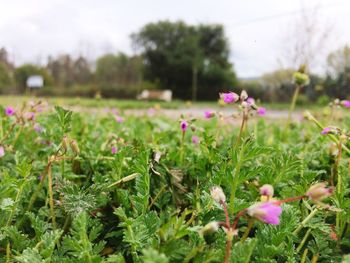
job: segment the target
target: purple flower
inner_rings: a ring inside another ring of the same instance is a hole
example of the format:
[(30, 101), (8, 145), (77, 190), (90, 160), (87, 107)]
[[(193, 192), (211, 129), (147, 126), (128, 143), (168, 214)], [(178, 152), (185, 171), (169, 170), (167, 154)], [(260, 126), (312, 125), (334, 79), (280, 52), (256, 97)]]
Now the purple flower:
[(255, 103), (255, 99), (251, 97), (248, 97), (246, 101), (249, 105), (254, 105)]
[(111, 152), (112, 154), (116, 154), (118, 152), (118, 148), (114, 146), (111, 147)]
[(199, 144), (200, 140), (198, 136), (194, 135), (193, 137), (192, 135), (192, 143), (196, 145)]
[(35, 113), (33, 112), (26, 112), (25, 114), (24, 112), (24, 116), (27, 120), (31, 121), (34, 121), (35, 119)]
[(5, 155), (5, 151), (3, 146), (0, 146), (0, 158), (4, 156)]
[(260, 187), (259, 191), (260, 189), (260, 194), (265, 196), (269, 196), (272, 197), (274, 193), (274, 189), (272, 185), (268, 184), (263, 185), (262, 187)]
[(11, 116), (14, 115), (15, 111), (12, 107), (7, 107), (6, 106), (5, 113), (7, 116)]
[(147, 112), (148, 116), (154, 116), (156, 112), (156, 109), (154, 108), (149, 108)]
[(204, 113), (204, 117), (207, 119), (209, 119), (215, 116), (215, 113), (214, 112), (210, 110), (206, 110)]
[(35, 131), (39, 133), (43, 131), (43, 127), (38, 123), (35, 123), (33, 127)]
[(321, 132), (321, 134), (325, 135), (331, 132), (332, 130), (333, 129), (329, 127), (325, 127)]
[(221, 93), (220, 95), (224, 102), (224, 103), (228, 104), (233, 103), (239, 100), (239, 96), (236, 93), (230, 92), (226, 93)]
[(185, 121), (181, 121), (181, 122), (180, 126), (182, 131), (185, 132), (186, 131), (188, 127), (188, 123)]
[(124, 118), (120, 116), (115, 116), (115, 118), (116, 122), (120, 123), (124, 122)]
[(350, 100), (343, 100), (341, 103), (344, 107), (349, 108), (350, 108)]
[(259, 107), (257, 110), (257, 114), (260, 116), (265, 116), (266, 114), (266, 109), (263, 107)]
[(247, 209), (247, 213), (251, 216), (265, 223), (276, 225), (278, 225), (280, 221), (279, 218), (282, 212), (282, 208), (279, 206), (271, 202), (261, 202), (251, 206)]

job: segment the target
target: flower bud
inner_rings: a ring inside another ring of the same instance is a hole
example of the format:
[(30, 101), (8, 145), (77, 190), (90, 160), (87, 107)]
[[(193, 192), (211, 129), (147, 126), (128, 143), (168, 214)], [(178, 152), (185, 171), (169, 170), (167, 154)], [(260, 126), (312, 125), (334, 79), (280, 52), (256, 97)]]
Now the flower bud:
[(240, 95), (240, 99), (243, 101), (247, 100), (248, 99), (248, 95), (246, 91), (244, 90), (243, 89)]
[(0, 158), (4, 156), (5, 154), (5, 150), (3, 146), (0, 146)]
[(350, 108), (350, 100), (345, 100), (341, 101), (341, 104), (343, 107)]
[(186, 121), (182, 121), (180, 124), (181, 129), (184, 133), (186, 131), (188, 127), (188, 123)]
[(236, 93), (232, 92), (227, 92), (229, 93), (221, 93), (220, 96), (223, 101), (227, 104), (234, 103), (238, 101), (239, 97)]
[(267, 196), (272, 197), (274, 193), (274, 189), (272, 185), (268, 184), (264, 184), (259, 190), (260, 190), (260, 194), (264, 196)]
[(295, 72), (293, 75), (294, 83), (301, 86), (304, 86), (309, 84), (310, 80), (308, 75), (300, 72)]
[(211, 188), (210, 193), (213, 199), (218, 203), (224, 203), (226, 201), (226, 197), (221, 187), (217, 186), (215, 186)]
[(209, 119), (215, 116), (215, 112), (214, 112), (210, 110), (206, 110), (204, 113), (204, 117), (207, 119)]
[(70, 142), (70, 146), (72, 150), (75, 154), (75, 155), (79, 155), (80, 151), (80, 150), (76, 141), (77, 140), (71, 140)]
[(219, 227), (219, 223), (215, 221), (211, 222), (204, 226), (200, 231), (201, 234), (204, 235), (202, 234), (212, 233), (218, 231)]
[(327, 188), (325, 183), (321, 182), (313, 185), (309, 188), (306, 194), (311, 200), (316, 201), (320, 201), (332, 195), (333, 191), (333, 188)]
[(66, 152), (68, 148), (68, 142), (69, 144), (68, 139), (69, 138), (65, 135), (64, 135), (61, 143), (62, 147), (64, 150), (64, 152)]

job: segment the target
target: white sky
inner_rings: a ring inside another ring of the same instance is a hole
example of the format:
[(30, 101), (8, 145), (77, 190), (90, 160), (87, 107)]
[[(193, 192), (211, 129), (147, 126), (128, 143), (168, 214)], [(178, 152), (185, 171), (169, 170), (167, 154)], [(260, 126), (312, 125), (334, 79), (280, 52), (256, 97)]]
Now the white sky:
[(69, 53), (75, 55), (81, 54), (94, 58), (102, 53), (122, 51), (132, 55), (130, 34), (137, 31), (146, 23), (166, 19), (173, 21), (181, 19), (188, 23), (219, 23), (224, 25), (231, 47), (231, 58), (239, 77), (253, 77), (272, 70), (278, 66), (277, 62), (284, 50), (284, 41), (296, 18), (296, 14), (302, 5), (307, 6), (321, 6), (322, 21), (326, 24), (332, 24), (333, 31), (332, 40), (326, 48), (330, 51), (350, 43), (350, 1), (346, 0), (176, 0), (0, 0), (0, 47), (4, 46), (10, 51), (12, 59), (18, 64), (26, 62), (45, 63), (49, 54), (56, 55), (62, 53)]

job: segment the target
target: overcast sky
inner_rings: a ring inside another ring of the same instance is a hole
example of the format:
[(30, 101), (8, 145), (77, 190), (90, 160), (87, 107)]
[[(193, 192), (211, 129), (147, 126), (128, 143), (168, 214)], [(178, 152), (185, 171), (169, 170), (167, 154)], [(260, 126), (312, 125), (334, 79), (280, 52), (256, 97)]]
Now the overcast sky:
[[(346, 0), (220, 0), (0, 0), (0, 46), (6, 47), (10, 52), (17, 65), (24, 62), (45, 63), (49, 54), (56, 55), (61, 53), (82, 54), (93, 58), (104, 53), (121, 51), (129, 54), (133, 53), (130, 41), (130, 34), (137, 31), (146, 23), (166, 19), (173, 21), (182, 20), (188, 23), (219, 23), (225, 26), (227, 36), (230, 42), (231, 52), (230, 58), (234, 65), (239, 77), (252, 77), (261, 75), (278, 67), (277, 60), (282, 57), (286, 44), (286, 36), (293, 26), (298, 13), (302, 5), (308, 8), (319, 6), (320, 13), (323, 24), (331, 24), (333, 30), (332, 39), (327, 46), (327, 50), (333, 50), (350, 42), (350, 1)], [(320, 65), (325, 60), (323, 56)]]

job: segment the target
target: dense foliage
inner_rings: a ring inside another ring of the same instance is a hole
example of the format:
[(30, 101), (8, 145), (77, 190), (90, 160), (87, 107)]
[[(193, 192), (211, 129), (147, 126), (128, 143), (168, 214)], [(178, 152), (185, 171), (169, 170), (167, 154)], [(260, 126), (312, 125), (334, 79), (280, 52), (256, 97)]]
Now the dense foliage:
[[(182, 122), (162, 116), (161, 111), (149, 111), (142, 116), (127, 116), (117, 111), (96, 115), (68, 111), (56, 106), (56, 110), (45, 109), (38, 103), (30, 103), (21, 108), (1, 110), (0, 159), (0, 262), (153, 262), (223, 262), (225, 255), (226, 234), (222, 228), (211, 234), (202, 235), (206, 225), (211, 222), (225, 220), (222, 207), (211, 198), (210, 190), (214, 186), (221, 186), (228, 199), (230, 221), (240, 211), (260, 200), (259, 187), (267, 183), (274, 186), (274, 198), (278, 200), (303, 195), (313, 183), (325, 181), (336, 187), (334, 195), (324, 201), (331, 206), (316, 204), (307, 199), (282, 204), (283, 211), (278, 225), (271, 225), (256, 221), (250, 224), (251, 218), (247, 215), (241, 216), (237, 226), (238, 233), (233, 239), (231, 262), (334, 262), (341, 262), (343, 256), (350, 252), (349, 213), (349, 153), (344, 149), (341, 156), (331, 141), (333, 135), (321, 135), (321, 129), (308, 120), (295, 123), (289, 128), (273, 121), (255, 117), (249, 119), (246, 133), (242, 134), (241, 140), (237, 144), (238, 122), (230, 116), (223, 116), (214, 112), (206, 113), (205, 117), (196, 120), (188, 116), (182, 116)], [(344, 128), (350, 127), (350, 118), (345, 116), (339, 124), (340, 111), (336, 109), (332, 123)], [(235, 196), (231, 197), (233, 181), (236, 187)], [(329, 118), (321, 121), (328, 124)]]
[(145, 78), (153, 82), (158, 81), (161, 88), (166, 89), (171, 89), (177, 97), (196, 100), (197, 98), (204, 99), (214, 99), (220, 91), (226, 90), (236, 84), (236, 80), (232, 65), (229, 61), (229, 55), (230, 53), (228, 40), (226, 39), (223, 26), (219, 25), (202, 25), (196, 26), (188, 25), (182, 22), (159, 21), (161, 22), (147, 24), (137, 33), (132, 36), (134, 44), (141, 49), (145, 62), (144, 70), (145, 72)]

